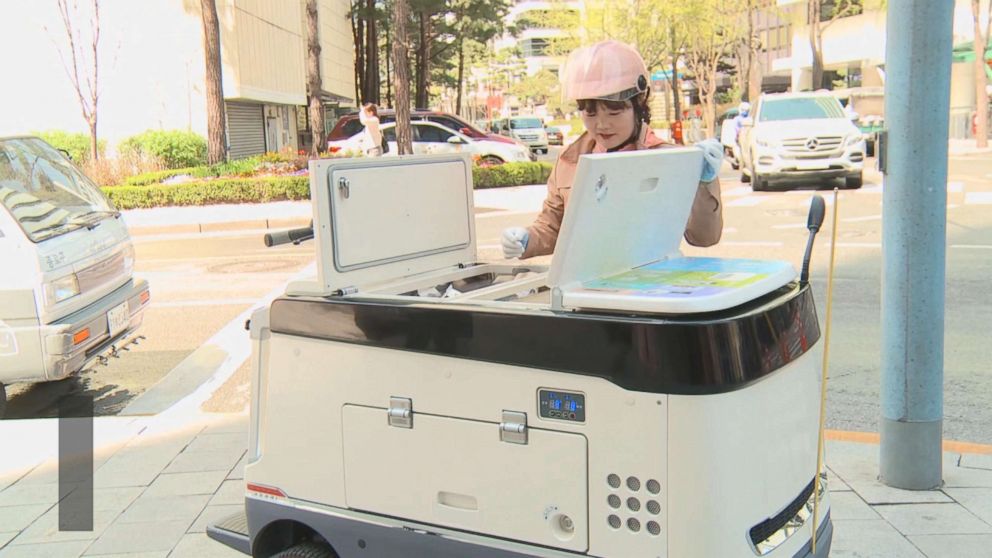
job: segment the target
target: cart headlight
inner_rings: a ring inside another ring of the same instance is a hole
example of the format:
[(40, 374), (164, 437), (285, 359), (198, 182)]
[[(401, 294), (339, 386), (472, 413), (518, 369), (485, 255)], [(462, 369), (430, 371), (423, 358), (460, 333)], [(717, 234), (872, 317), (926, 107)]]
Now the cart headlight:
[(70, 274), (45, 284), (46, 299), (51, 306), (58, 303), (80, 294), (80, 292), (77, 278), (75, 274)]

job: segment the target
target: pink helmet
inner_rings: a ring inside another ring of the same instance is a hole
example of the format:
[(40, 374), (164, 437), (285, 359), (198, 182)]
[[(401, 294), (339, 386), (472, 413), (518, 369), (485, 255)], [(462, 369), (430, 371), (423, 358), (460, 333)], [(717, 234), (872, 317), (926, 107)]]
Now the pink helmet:
[(615, 101), (624, 101), (646, 91), (648, 87), (648, 75), (646, 65), (638, 52), (628, 45), (617, 41), (608, 40), (574, 50), (566, 62), (562, 81), (565, 95), (569, 100), (592, 99)]

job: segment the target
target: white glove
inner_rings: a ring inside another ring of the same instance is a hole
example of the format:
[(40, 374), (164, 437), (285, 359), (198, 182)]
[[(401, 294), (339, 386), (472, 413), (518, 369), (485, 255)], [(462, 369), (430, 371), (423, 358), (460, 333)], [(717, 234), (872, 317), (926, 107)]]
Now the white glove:
[(701, 182), (709, 182), (717, 178), (720, 169), (723, 161), (724, 153), (724, 149), (721, 143), (715, 139), (707, 139), (693, 145), (702, 149), (703, 153), (703, 168), (701, 174)]
[(525, 228), (519, 227), (506, 228), (502, 233), (501, 243), (504, 253), (504, 257), (508, 259), (513, 258), (519, 258), (524, 252), (527, 246), (529, 239), (529, 233)]

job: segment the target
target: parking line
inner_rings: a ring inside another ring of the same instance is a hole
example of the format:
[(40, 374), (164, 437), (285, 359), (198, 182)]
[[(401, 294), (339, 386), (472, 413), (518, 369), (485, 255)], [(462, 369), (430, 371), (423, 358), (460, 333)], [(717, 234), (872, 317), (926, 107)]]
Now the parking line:
[(879, 215), (873, 215), (860, 217), (848, 218), (842, 219), (843, 222), (861, 222), (879, 220), (883, 219), (880, 213)]

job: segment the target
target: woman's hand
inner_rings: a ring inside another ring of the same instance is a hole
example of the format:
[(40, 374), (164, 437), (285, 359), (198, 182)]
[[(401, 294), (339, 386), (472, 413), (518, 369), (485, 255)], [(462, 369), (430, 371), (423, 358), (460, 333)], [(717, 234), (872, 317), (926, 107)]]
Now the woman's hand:
[(504, 230), (502, 234), (501, 244), (503, 249), (504, 257), (508, 259), (514, 258), (518, 258), (523, 255), (529, 240), (529, 233), (525, 228), (519, 227), (512, 227)]
[(722, 164), (724, 155), (724, 148), (720, 141), (713, 139), (707, 139), (693, 145), (703, 150), (703, 166), (701, 176), (701, 182), (710, 182), (716, 179)]

